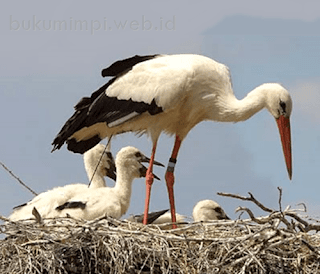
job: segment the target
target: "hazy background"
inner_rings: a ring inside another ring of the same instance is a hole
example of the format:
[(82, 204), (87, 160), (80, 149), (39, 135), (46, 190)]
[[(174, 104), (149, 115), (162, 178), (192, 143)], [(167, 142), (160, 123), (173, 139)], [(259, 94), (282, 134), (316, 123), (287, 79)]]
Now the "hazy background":
[[(236, 124), (224, 124), (205, 122), (193, 129), (184, 142), (180, 152), (176, 169), (175, 195), (177, 211), (190, 216), (195, 203), (202, 199), (214, 199), (222, 205), (230, 217), (235, 218), (234, 209), (245, 202), (217, 196), (216, 192), (221, 191), (246, 195), (250, 191), (268, 207), (278, 208), (278, 186), (283, 187), (283, 206), (305, 202), (312, 216), (319, 216), (319, 150), (320, 132), (319, 128), (320, 76), (319, 1), (313, 1), (197, 1), (190, 4), (185, 1), (122, 1), (109, 3), (105, 1), (38, 1), (3, 1), (0, 13), (1, 48), (0, 55), (0, 115), (1, 119), (0, 160), (33, 189), (38, 193), (53, 187), (75, 182), (88, 183), (81, 155), (71, 153), (64, 148), (51, 154), (51, 142), (64, 123), (73, 113), (73, 107), (81, 97), (89, 95), (108, 80), (101, 77), (101, 70), (113, 62), (136, 54), (175, 53), (194, 53), (206, 55), (229, 66), (232, 76), (234, 91), (238, 98), (242, 98), (255, 87), (265, 82), (281, 82), (290, 92), (293, 99), (292, 127), (293, 181), (289, 182), (277, 128), (274, 120), (265, 109), (248, 121)], [(0, 168), (0, 215), (8, 216), (13, 207), (29, 200), (34, 196), (14, 180), (4, 169)], [(132, 134), (125, 134), (114, 139), (112, 145), (114, 155), (123, 146), (134, 145), (149, 156), (152, 143), (145, 136), (138, 138)], [(151, 211), (169, 207), (164, 179), (154, 183), (151, 200)], [(143, 212), (145, 193), (144, 179), (138, 179), (134, 184), (131, 205), (127, 214)], [(155, 159), (166, 164), (171, 153), (174, 140), (162, 134)], [(156, 168), (155, 173), (163, 179), (165, 169)]]

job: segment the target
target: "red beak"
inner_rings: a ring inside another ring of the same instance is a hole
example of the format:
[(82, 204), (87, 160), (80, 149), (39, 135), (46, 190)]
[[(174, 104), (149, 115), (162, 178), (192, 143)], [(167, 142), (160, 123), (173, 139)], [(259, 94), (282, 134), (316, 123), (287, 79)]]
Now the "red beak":
[(284, 155), (288, 173), (290, 179), (291, 181), (292, 175), (292, 163), (291, 144), (291, 136), (290, 125), (290, 121), (289, 117), (285, 117), (282, 115), (277, 119), (276, 119), (279, 130)]

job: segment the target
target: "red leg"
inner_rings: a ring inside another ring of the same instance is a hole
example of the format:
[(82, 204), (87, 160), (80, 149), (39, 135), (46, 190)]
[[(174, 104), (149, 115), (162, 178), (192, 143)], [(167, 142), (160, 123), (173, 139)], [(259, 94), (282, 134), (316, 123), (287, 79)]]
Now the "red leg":
[[(174, 186), (174, 169), (178, 153), (181, 144), (181, 140), (178, 135), (176, 137), (174, 147), (169, 162), (165, 177), (168, 191), (171, 213), (172, 222), (176, 222), (175, 208), (174, 195), (173, 184)], [(173, 224), (173, 228), (177, 228), (177, 226)]]
[(151, 187), (153, 183), (154, 178), (153, 171), (153, 166), (155, 155), (157, 143), (157, 141), (153, 144), (152, 154), (150, 158), (149, 166), (146, 173), (146, 189), (145, 208), (143, 222), (144, 225), (148, 224), (147, 223), (148, 214), (149, 210), (150, 197), (151, 191)]

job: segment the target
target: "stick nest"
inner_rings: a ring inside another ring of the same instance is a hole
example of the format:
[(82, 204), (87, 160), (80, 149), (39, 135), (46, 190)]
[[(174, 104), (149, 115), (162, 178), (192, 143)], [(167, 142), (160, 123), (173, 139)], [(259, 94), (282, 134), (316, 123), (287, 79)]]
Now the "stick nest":
[(246, 197), (230, 194), (218, 193), (224, 196), (251, 201), (269, 214), (262, 217), (255, 217), (250, 209), (241, 207), (237, 211), (248, 214), (250, 218), (227, 221), (215, 221), (203, 223), (184, 223), (178, 229), (162, 230), (162, 225), (144, 225), (105, 217), (92, 221), (77, 220), (70, 218), (40, 219), (12, 222), (5, 218), (1, 217), (6, 223), (0, 226), (2, 232), (6, 237), (0, 241), (0, 273), (145, 273), (320, 273), (320, 239), (319, 234), (320, 226), (318, 221), (305, 216), (301, 217), (299, 210), (294, 210), (289, 207), (284, 210), (273, 210), (265, 207), (255, 199), (251, 193)]

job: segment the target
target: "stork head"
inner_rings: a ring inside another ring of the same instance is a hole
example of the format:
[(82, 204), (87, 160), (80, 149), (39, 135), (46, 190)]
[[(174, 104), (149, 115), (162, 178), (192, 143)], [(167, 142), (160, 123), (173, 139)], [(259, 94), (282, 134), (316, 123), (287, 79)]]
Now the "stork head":
[[(113, 179), (114, 180), (116, 180), (116, 169), (114, 159), (110, 151), (109, 152), (109, 147), (102, 144), (98, 144), (91, 149), (84, 153), (84, 162), (85, 168), (89, 177), (92, 177), (94, 173), (103, 176), (107, 176)], [(90, 181), (93, 178), (89, 178)]]
[[(127, 146), (129, 147), (122, 148), (118, 153), (116, 159), (116, 166), (120, 168), (120, 166), (125, 168), (128, 174), (132, 174), (133, 177), (137, 178), (141, 177), (145, 177), (146, 175), (147, 168), (141, 163), (145, 162), (149, 162), (151, 160), (147, 157), (135, 147)], [(154, 161), (154, 165), (164, 166), (164, 165), (156, 161)], [(153, 178), (160, 180), (155, 174)]]
[(198, 202), (195, 206), (193, 210), (193, 218), (195, 222), (201, 221), (220, 220), (228, 220), (230, 219), (226, 214), (219, 204), (212, 200), (203, 200)]
[(266, 95), (266, 106), (272, 115), (277, 119), (281, 116), (288, 117), (290, 117), (292, 109), (292, 101), (291, 97), (289, 93), (284, 87), (277, 83), (269, 83), (261, 85), (261, 88), (263, 88), (267, 90)]
[(284, 154), (286, 164), (288, 173), (290, 180), (292, 177), (292, 164), (291, 141), (290, 118), (292, 107), (292, 100), (290, 95), (288, 91), (283, 87), (279, 84), (273, 83), (268, 84), (264, 84), (262, 87), (268, 90), (266, 94), (266, 106), (269, 111), (275, 118), (278, 126)]

